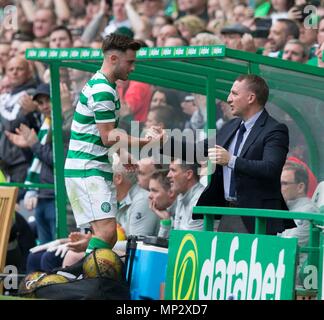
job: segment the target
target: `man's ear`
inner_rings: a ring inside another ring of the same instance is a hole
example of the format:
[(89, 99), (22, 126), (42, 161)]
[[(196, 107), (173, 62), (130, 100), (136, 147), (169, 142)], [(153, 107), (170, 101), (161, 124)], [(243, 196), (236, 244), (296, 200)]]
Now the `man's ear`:
[(256, 101), (256, 94), (252, 92), (251, 92), (248, 97), (248, 101), (251, 105), (252, 104)]
[(109, 59), (112, 64), (116, 64), (119, 59), (118, 55), (113, 53), (109, 56)]
[(114, 181), (115, 185), (119, 185), (121, 184), (123, 179), (123, 175), (122, 174), (117, 172), (117, 173), (114, 174)]
[(193, 178), (193, 170), (187, 170), (186, 173), (187, 179), (190, 180)]
[(306, 186), (304, 182), (300, 182), (299, 184), (298, 182), (297, 189), (298, 187), (298, 192), (301, 194), (307, 194), (307, 191)]

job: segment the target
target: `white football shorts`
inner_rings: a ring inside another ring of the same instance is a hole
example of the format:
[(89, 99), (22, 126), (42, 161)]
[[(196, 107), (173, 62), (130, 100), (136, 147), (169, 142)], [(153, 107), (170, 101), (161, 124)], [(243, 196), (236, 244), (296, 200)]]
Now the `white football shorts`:
[(113, 182), (99, 176), (90, 176), (92, 177), (69, 178), (65, 178), (65, 182), (67, 193), (78, 228), (85, 228), (90, 227), (90, 223), (94, 221), (116, 217), (117, 207), (116, 191)]

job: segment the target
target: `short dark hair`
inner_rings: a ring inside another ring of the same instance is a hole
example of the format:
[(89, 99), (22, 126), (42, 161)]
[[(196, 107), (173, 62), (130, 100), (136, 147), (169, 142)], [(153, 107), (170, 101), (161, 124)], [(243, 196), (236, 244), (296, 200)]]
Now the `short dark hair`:
[(294, 172), (294, 182), (298, 184), (300, 183), (304, 183), (305, 187), (305, 193), (307, 193), (309, 183), (309, 179), (308, 174), (306, 170), (303, 166), (296, 163), (288, 162), (287, 162), (284, 167), (283, 170), (290, 170)]
[(156, 121), (159, 123), (163, 123), (166, 130), (167, 129), (172, 129), (174, 117), (174, 111), (172, 107), (168, 105), (164, 106), (157, 106), (150, 109), (149, 112), (154, 112), (155, 114)]
[(191, 170), (195, 179), (198, 180), (200, 179), (198, 171), (200, 167), (201, 166), (197, 163), (186, 163), (185, 161), (178, 158), (173, 158), (173, 161), (179, 161), (181, 162), (177, 163), (183, 171), (187, 171)]
[(73, 39), (72, 34), (70, 30), (70, 28), (69, 30), (66, 26), (60, 25), (61, 26), (57, 26), (51, 30), (50, 35), (55, 32), (58, 31), (64, 31), (66, 32), (68, 36), (72, 43)]
[(162, 187), (165, 191), (169, 191), (171, 188), (171, 184), (169, 178), (167, 177), (168, 173), (168, 171), (166, 170), (162, 171), (158, 171), (153, 173), (150, 178), (151, 179), (158, 181), (161, 185)]
[(125, 52), (128, 50), (138, 51), (141, 47), (141, 44), (137, 41), (125, 35), (113, 33), (107, 36), (103, 41), (102, 45), (102, 49), (103, 53), (104, 53), (111, 50), (116, 50), (120, 51)]
[(242, 75), (240, 76), (235, 80), (240, 82), (242, 81), (246, 81), (249, 90), (251, 90), (256, 96), (256, 98), (258, 102), (261, 106), (265, 105), (268, 99), (269, 95), (269, 88), (265, 80), (261, 77), (253, 74), (248, 74), (250, 75)]
[(277, 22), (280, 22), (285, 24), (286, 26), (286, 35), (289, 36), (289, 35), (293, 36), (294, 39), (298, 39), (299, 37), (300, 31), (299, 33), (299, 28), (296, 22), (293, 20), (282, 18), (280, 19), (278, 19)]

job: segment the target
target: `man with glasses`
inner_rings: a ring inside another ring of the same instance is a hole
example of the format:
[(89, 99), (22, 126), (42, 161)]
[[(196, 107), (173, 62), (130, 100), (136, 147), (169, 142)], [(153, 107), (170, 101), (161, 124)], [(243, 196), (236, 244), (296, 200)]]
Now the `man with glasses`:
[[(286, 162), (281, 175), (281, 191), (285, 201), (290, 211), (299, 212), (312, 212), (316, 213), (320, 211), (313, 202), (307, 197), (308, 181), (308, 174), (304, 167), (300, 165), (288, 162)], [(307, 246), (309, 241), (309, 232), (310, 224), (308, 220), (303, 220), (295, 219), (296, 228), (287, 229), (282, 232), (281, 237), (288, 238), (296, 237), (298, 240), (298, 244), (300, 247)], [(305, 261), (307, 257), (306, 254), (300, 254), (299, 258), (298, 269), (299, 270), (301, 266)]]

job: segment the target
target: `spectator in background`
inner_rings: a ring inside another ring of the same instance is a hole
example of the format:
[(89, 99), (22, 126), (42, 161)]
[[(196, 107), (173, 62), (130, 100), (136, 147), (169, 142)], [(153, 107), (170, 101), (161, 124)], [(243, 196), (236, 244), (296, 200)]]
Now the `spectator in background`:
[(137, 182), (140, 187), (146, 190), (150, 189), (149, 188), (149, 181), (151, 176), (156, 170), (156, 169), (153, 158), (143, 158), (137, 161), (138, 170), (137, 171)]
[(169, 222), (165, 224), (168, 225), (170, 230), (172, 227), (172, 220), (174, 219), (176, 203), (177, 194), (172, 190), (170, 181), (167, 177), (167, 171), (162, 171), (153, 173), (149, 180), (149, 204), (150, 208), (160, 219), (160, 230), (158, 236), (163, 237), (168, 237), (168, 235), (162, 234), (164, 222)]
[(296, 62), (305, 63), (308, 59), (308, 50), (307, 48), (300, 40), (296, 39), (292, 39), (287, 42), (284, 47), (283, 52), (282, 59), (284, 60), (288, 60)]
[[(290, 163), (284, 166), (281, 176), (281, 191), (285, 201), (290, 211), (301, 212), (311, 212), (316, 213), (320, 211), (306, 195), (308, 188), (308, 177), (307, 172), (303, 166)], [(307, 246), (309, 242), (309, 232), (310, 224), (308, 220), (304, 220), (294, 219), (296, 227), (284, 230), (281, 234), (281, 237), (288, 238), (296, 237), (298, 240), (298, 244), (301, 248)], [(301, 267), (308, 256), (304, 253), (299, 255), (297, 277)]]
[[(6, 76), (10, 85), (10, 91), (0, 95), (0, 122), (3, 129), (13, 133), (19, 127), (22, 122), (38, 131), (40, 124), (35, 104), (31, 103), (31, 98), (27, 95), (35, 93), (36, 83), (33, 78), (27, 60), (18, 57), (10, 59), (6, 66)], [(33, 155), (29, 152), (24, 152), (18, 147), (12, 144), (3, 133), (0, 137), (0, 164), (1, 168), (10, 179), (11, 182), (24, 182), (26, 177), (27, 171)], [(21, 190), (20, 196), (23, 194)]]
[(106, 36), (111, 33), (115, 32), (118, 28), (123, 27), (131, 28), (131, 23), (129, 19), (128, 18), (127, 13), (125, 7), (127, 0), (113, 0), (112, 5), (112, 15), (113, 17), (105, 28), (102, 36)]
[(289, 10), (293, 7), (294, 4), (294, 0), (272, 0), (270, 1), (271, 5), (269, 12), (269, 15), (274, 23), (280, 19), (283, 19), (288, 18), (288, 14)]
[(116, 220), (123, 228), (127, 236), (132, 235), (157, 235), (159, 227), (159, 218), (149, 209), (148, 195), (148, 191), (140, 187), (136, 182), (136, 172), (127, 172), (125, 168), (120, 162), (118, 157), (114, 157), (113, 166), (113, 173), (114, 171), (113, 181), (116, 188), (117, 200), (119, 205), (116, 215)]
[(203, 185), (199, 183), (198, 166), (194, 164), (187, 164), (176, 158), (169, 166), (169, 172), (167, 176), (170, 180), (172, 191), (178, 194), (174, 220), (174, 229), (179, 230), (202, 230), (203, 226), (203, 221), (199, 219), (195, 220), (192, 219), (192, 210), (200, 196), (205, 189)]
[(138, 8), (138, 12), (146, 17), (148, 17), (151, 23), (153, 23), (155, 17), (161, 14), (163, 14), (164, 7), (164, 3), (163, 0), (143, 0), (141, 4), (140, 2), (140, 7)]
[(220, 38), (216, 35), (205, 32), (201, 32), (197, 34), (196, 35), (196, 36), (190, 39), (190, 45), (196, 46), (205, 45), (214, 45), (223, 44), (223, 43)]
[(323, 54), (324, 46), (324, 42), (323, 42), (316, 51), (315, 53), (317, 60), (317, 66), (321, 68), (324, 68)]
[[(243, 50), (246, 49), (245, 46), (247, 36), (249, 41), (253, 41), (253, 40), (250, 34), (251, 30), (248, 28), (240, 24), (233, 24), (235, 25), (230, 25), (225, 27), (221, 29), (222, 40), (226, 46), (227, 47), (233, 49), (239, 50)], [(254, 45), (252, 50), (255, 50)]]
[(318, 182), (317, 178), (316, 177), (306, 163), (298, 158), (293, 156), (290, 156), (287, 158), (286, 165), (295, 166), (297, 165), (295, 164), (302, 166), (306, 171), (308, 175), (308, 181), (307, 196), (308, 198), (312, 198), (314, 192), (317, 186)]
[(227, 102), (223, 101), (219, 101), (219, 106), (222, 112), (222, 117), (216, 121), (216, 128), (219, 130), (229, 121), (234, 118), (236, 118), (232, 115), (230, 106)]
[(145, 123), (145, 129), (147, 129), (153, 126), (158, 126), (162, 128), (163, 129), (172, 129), (174, 126), (174, 112), (171, 106), (165, 105), (167, 106), (163, 106), (151, 108), (148, 114), (147, 119)]
[(52, 29), (55, 27), (56, 23), (56, 16), (54, 11), (50, 9), (38, 9), (35, 14), (35, 16), (33, 24), (33, 32), (36, 38), (45, 38), (49, 36)]
[(165, 42), (169, 37), (178, 36), (179, 36), (179, 32), (176, 26), (174, 25), (164, 25), (160, 30), (160, 31), (156, 39), (156, 46), (160, 47), (164, 47), (165, 46)]
[(267, 50), (265, 50), (263, 54), (271, 57), (275, 57), (280, 58), (282, 57), (283, 49), (288, 40), (295, 39), (299, 39), (299, 29), (297, 24), (293, 20), (285, 19), (278, 19), (271, 27), (270, 32), (268, 37)]
[(318, 31), (317, 28), (309, 27), (305, 27), (303, 23), (302, 23), (300, 24), (299, 25), (299, 29), (300, 33), (299, 38), (300, 42), (304, 44), (307, 48), (308, 52), (307, 53), (307, 57), (309, 54), (310, 58), (313, 58), (315, 53), (317, 41), (317, 35)]
[(188, 42), (195, 36), (199, 33), (205, 30), (206, 26), (204, 20), (201, 19), (196, 16), (192, 15), (187, 15), (183, 17), (182, 17), (175, 21), (174, 25), (178, 30), (181, 36), (187, 40)]
[(185, 128), (191, 128), (190, 123), (190, 121), (193, 115), (197, 110), (198, 112), (198, 108), (195, 101), (195, 97), (192, 95), (187, 95), (184, 100), (181, 104), (181, 107), (183, 111), (187, 116), (188, 119), (185, 124)]
[[(16, 133), (11, 133), (6, 130), (6, 135), (12, 143), (21, 148), (30, 148), (34, 155), (34, 159), (30, 168), (25, 182), (26, 184), (35, 183), (43, 183), (54, 184), (53, 169), (53, 160), (52, 137), (50, 126), (51, 116), (50, 88), (48, 84), (40, 84), (37, 88), (33, 98), (37, 103), (38, 107), (44, 118), (44, 121), (40, 129), (38, 136), (34, 130), (24, 125), (20, 126)], [(29, 210), (35, 210), (36, 223), (39, 241), (43, 244), (51, 241), (56, 238), (56, 218), (55, 205), (54, 190), (48, 189), (40, 189), (39, 191), (33, 190), (29, 190), (25, 195), (24, 201), (25, 207)], [(63, 104), (63, 129), (69, 131), (72, 120), (72, 113), (67, 108), (71, 108), (70, 103), (67, 107)], [(68, 140), (69, 134), (65, 133), (65, 150), (67, 150)], [(62, 95), (64, 94), (64, 90), (62, 90)]]
[(178, 17), (176, 18), (180, 18), (187, 15), (194, 15), (201, 19), (205, 21), (208, 21), (209, 16), (208, 18), (207, 1), (205, 0), (177, 0), (178, 8)]
[(150, 107), (150, 103), (152, 96), (152, 86), (146, 83), (130, 80), (124, 81), (118, 81), (118, 90), (120, 98), (122, 116), (130, 115), (133, 120), (143, 123), (146, 121), (147, 115)]
[(156, 88), (153, 92), (150, 104), (150, 109), (161, 106), (166, 106), (167, 103), (166, 102), (167, 99), (166, 94), (162, 89), (158, 88)]
[(207, 2), (207, 11), (209, 19), (210, 20), (212, 20), (215, 16), (216, 11), (221, 9), (220, 1), (218, 0), (210, 0), (208, 1)]
[(58, 26), (51, 30), (51, 31), (49, 35), (49, 48), (71, 48), (73, 45), (73, 40), (71, 32), (67, 27), (63, 26)]
[(152, 35), (153, 41), (156, 41), (162, 27), (166, 25), (171, 25), (173, 24), (173, 20), (171, 17), (163, 15), (157, 15), (154, 19), (152, 26)]
[(318, 24), (317, 42), (318, 45), (321, 45), (324, 41), (324, 16), (322, 16), (319, 21)]
[(181, 36), (171, 36), (165, 40), (164, 45), (165, 47), (182, 46), (188, 46), (189, 44), (187, 40)]
[(232, 19), (233, 23), (236, 23), (243, 24), (246, 19), (247, 19), (249, 15), (249, 11), (248, 7), (246, 3), (240, 3), (233, 8), (233, 12)]

